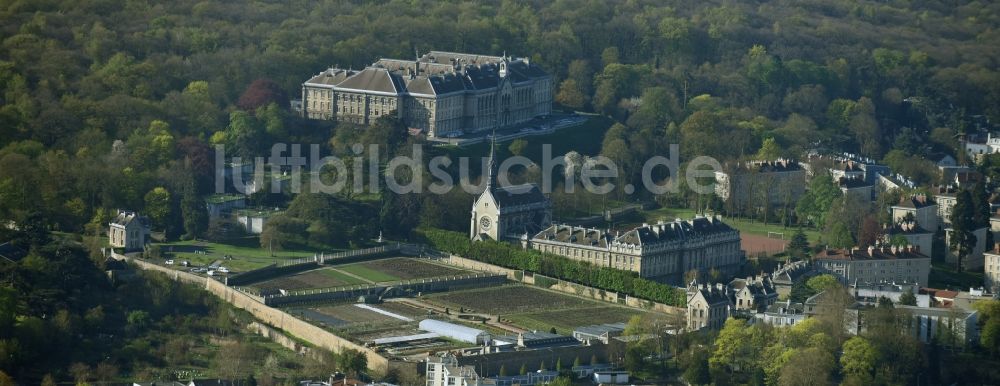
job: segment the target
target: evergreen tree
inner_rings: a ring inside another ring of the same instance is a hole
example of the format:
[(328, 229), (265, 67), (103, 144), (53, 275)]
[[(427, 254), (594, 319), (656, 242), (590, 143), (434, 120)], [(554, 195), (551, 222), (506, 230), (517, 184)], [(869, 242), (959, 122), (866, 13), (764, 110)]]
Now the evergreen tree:
[(950, 238), (949, 247), (956, 255), (956, 267), (957, 271), (962, 271), (962, 262), (972, 251), (975, 247), (977, 239), (973, 232), (976, 228), (974, 202), (972, 196), (968, 190), (962, 190), (956, 198), (956, 203), (953, 209), (951, 217), (952, 223), (952, 230)]
[(800, 227), (793, 235), (787, 247), (788, 255), (795, 259), (802, 259), (809, 256), (810, 248), (807, 236)]
[(912, 306), (916, 306), (916, 298), (912, 288), (901, 294), (899, 302), (900, 305)]
[(973, 206), (973, 222), (976, 228), (987, 227), (990, 225), (990, 219), (992, 212), (989, 200), (990, 196), (987, 190), (985, 182), (981, 180), (973, 186), (971, 195)]
[(186, 239), (192, 239), (197, 238), (203, 234), (207, 228), (208, 217), (205, 205), (202, 199), (198, 194), (193, 176), (192, 176), (185, 183), (182, 193), (181, 208)]

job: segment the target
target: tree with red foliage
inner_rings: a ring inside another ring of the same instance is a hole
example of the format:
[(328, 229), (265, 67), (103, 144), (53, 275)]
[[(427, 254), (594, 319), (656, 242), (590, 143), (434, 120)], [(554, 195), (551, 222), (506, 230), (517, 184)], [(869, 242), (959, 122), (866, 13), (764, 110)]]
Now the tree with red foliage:
[(884, 232), (874, 215), (869, 215), (864, 218), (858, 236), (859, 245), (863, 247), (866, 246), (872, 246), (882, 238)]
[(252, 82), (240, 97), (236, 105), (241, 109), (252, 113), (260, 107), (271, 103), (275, 103), (282, 108), (286, 108), (290, 105), (288, 96), (282, 88), (276, 83), (270, 79), (262, 78)]

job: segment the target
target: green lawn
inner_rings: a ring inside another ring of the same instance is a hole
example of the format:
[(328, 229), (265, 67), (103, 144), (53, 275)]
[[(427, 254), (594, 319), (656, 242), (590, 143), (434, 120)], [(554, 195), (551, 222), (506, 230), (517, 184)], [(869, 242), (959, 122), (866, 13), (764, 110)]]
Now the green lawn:
[(260, 248), (258, 237), (248, 237), (228, 241), (224, 243), (188, 240), (160, 244), (164, 257), (176, 260), (187, 260), (196, 265), (206, 265), (218, 260), (224, 260), (225, 255), (232, 256), (232, 260), (223, 261), (223, 265), (235, 271), (245, 271), (258, 268), (283, 260), (311, 257), (320, 251), (299, 249), (274, 251), (273, 256), (266, 248)]
[(960, 272), (955, 271), (955, 265), (942, 262), (932, 262), (932, 266), (929, 278), (929, 286), (935, 288), (942, 289), (967, 290), (971, 287), (978, 287), (983, 286), (984, 280), (984, 276), (982, 272), (970, 272), (966, 271)]
[(337, 269), (363, 278), (375, 282), (381, 282), (396, 281), (400, 280), (398, 277), (372, 269), (360, 264), (349, 264), (351, 265), (339, 266)]

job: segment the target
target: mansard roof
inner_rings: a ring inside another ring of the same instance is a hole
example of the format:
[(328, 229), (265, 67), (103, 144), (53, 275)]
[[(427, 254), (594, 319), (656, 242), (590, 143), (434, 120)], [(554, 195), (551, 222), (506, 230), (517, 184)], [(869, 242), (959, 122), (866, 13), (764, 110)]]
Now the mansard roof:
[(403, 90), (402, 83), (398, 76), (383, 68), (369, 67), (362, 71), (348, 78), (336, 86), (342, 88), (395, 94)]
[(653, 225), (645, 224), (622, 235), (617, 241), (621, 243), (639, 245), (666, 242), (680, 240), (712, 234), (730, 232), (735, 230), (715, 217), (699, 217), (687, 221), (678, 219), (670, 223), (661, 222)]
[(529, 59), (433, 51), (415, 60), (409, 60), (382, 58), (360, 71), (331, 68), (306, 81), (306, 85), (326, 86), (365, 91), (397, 94), (408, 93), (434, 95), (456, 92), (494, 89), (500, 84), (499, 63), (507, 61), (507, 79), (515, 84), (549, 76), (540, 66), (530, 63)]
[(339, 84), (349, 77), (357, 73), (357, 71), (334, 68), (331, 68), (324, 71), (310, 79), (305, 83), (310, 84), (331, 86), (335, 86)]

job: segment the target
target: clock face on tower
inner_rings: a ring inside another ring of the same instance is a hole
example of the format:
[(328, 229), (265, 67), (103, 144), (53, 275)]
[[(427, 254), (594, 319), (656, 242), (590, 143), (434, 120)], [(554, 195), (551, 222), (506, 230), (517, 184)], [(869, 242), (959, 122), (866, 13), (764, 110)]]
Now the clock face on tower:
[(490, 218), (485, 216), (481, 218), (480, 223), (482, 230), (489, 230), (492, 222)]

